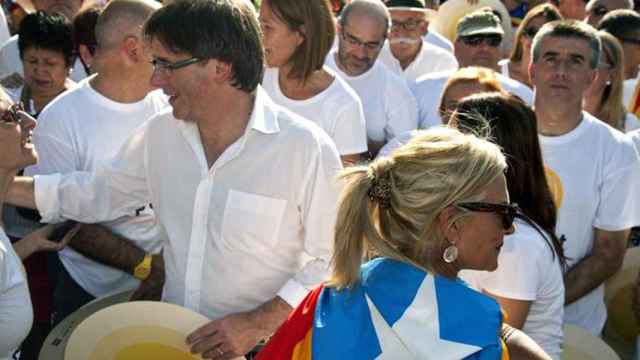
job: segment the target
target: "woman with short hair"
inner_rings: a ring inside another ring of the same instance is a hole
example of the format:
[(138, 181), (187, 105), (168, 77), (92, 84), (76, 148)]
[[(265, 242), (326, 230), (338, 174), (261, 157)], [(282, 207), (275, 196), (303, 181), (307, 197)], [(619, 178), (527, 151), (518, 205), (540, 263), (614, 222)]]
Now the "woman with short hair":
[(260, 22), (263, 33), (266, 62), (267, 66), (262, 84), (265, 89), (274, 102), (298, 114), (320, 126), (333, 140), (344, 162), (350, 164), (360, 159), (360, 154), (367, 152), (367, 141), (365, 121), (361, 103), (356, 93), (347, 85), (345, 81), (324, 66), (325, 58), (330, 50), (335, 36), (335, 26), (328, 0), (263, 0), (260, 9)]

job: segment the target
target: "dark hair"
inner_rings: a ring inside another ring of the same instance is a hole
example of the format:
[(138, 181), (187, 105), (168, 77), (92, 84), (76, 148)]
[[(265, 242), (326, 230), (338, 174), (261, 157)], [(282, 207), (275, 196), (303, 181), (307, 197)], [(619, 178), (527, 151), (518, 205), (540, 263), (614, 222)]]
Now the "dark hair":
[(63, 55), (66, 67), (71, 67), (75, 59), (75, 56), (72, 33), (72, 27), (69, 21), (62, 15), (56, 13), (49, 15), (41, 11), (39, 11), (25, 16), (20, 25), (18, 36), (18, 45), (20, 57), (22, 60), (25, 50), (31, 47), (39, 48), (61, 53)]
[(507, 186), (511, 201), (517, 203), (527, 217), (533, 220), (534, 224), (530, 224), (540, 232), (539, 227), (543, 229), (547, 236), (542, 235), (548, 242), (554, 254), (559, 255), (560, 263), (564, 265), (565, 258), (562, 245), (556, 235), (555, 230), (557, 218), (557, 211), (550, 188), (546, 180), (546, 176), (539, 143), (537, 130), (536, 115), (522, 100), (512, 95), (501, 93), (483, 93), (469, 96), (460, 101), (451, 118), (457, 128), (464, 132), (481, 133), (488, 130), (490, 139), (502, 148), (507, 160), (508, 167), (506, 173)]
[(165, 6), (154, 12), (144, 26), (144, 34), (147, 40), (157, 40), (170, 51), (176, 53), (186, 53), (202, 59), (216, 59), (231, 65), (234, 73), (232, 85), (238, 89), (248, 92), (253, 92), (261, 81), (263, 76), (264, 56), (260, 30), (255, 11), (251, 4), (240, 1), (224, 0), (180, 0)]
[(633, 32), (640, 30), (640, 16), (634, 10), (622, 9), (617, 9), (606, 14), (597, 25), (597, 29), (605, 31), (619, 39), (629, 35)]
[(526, 28), (531, 21), (538, 17), (543, 17), (548, 22), (559, 20), (563, 18), (558, 9), (553, 5), (549, 3), (543, 3), (528, 11), (526, 15), (519, 25), (515, 35), (514, 46), (510, 55), (510, 61), (514, 62), (518, 62), (522, 60), (523, 52), (522, 38), (524, 29)]
[(271, 9), (276, 17), (286, 24), (290, 30), (300, 33), (304, 39), (291, 56), (288, 62), (291, 66), (290, 76), (305, 81), (310, 77), (313, 72), (322, 69), (327, 55), (332, 48), (335, 37), (335, 26), (330, 5), (328, 0), (263, 0)]
[(92, 55), (94, 54), (97, 43), (95, 33), (95, 27), (99, 16), (103, 9), (103, 7), (99, 5), (94, 5), (83, 10), (77, 14), (73, 21), (73, 36), (76, 53), (78, 53), (78, 49), (80, 44), (87, 46), (87, 47)]

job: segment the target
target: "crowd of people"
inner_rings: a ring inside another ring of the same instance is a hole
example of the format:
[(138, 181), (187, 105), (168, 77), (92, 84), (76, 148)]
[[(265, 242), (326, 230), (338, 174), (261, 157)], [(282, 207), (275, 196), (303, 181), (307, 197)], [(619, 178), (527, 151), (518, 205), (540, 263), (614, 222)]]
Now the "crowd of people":
[(151, 0), (111, 0), (103, 4), (80, 0), (33, 0), (34, 11), (11, 25), (1, 16), (0, 25), (16, 31), (0, 48), (0, 211), (0, 359), (36, 359), (50, 330), (85, 304), (113, 293), (131, 291), (131, 300), (155, 300), (181, 305), (211, 320), (184, 338), (191, 351), (207, 359), (406, 359), (561, 359), (564, 324), (574, 324), (600, 337), (607, 319), (603, 284), (619, 270), (640, 220), (640, 76), (640, 16), (630, 0), (483, 1), (438, 0), (178, 0), (162, 3)]

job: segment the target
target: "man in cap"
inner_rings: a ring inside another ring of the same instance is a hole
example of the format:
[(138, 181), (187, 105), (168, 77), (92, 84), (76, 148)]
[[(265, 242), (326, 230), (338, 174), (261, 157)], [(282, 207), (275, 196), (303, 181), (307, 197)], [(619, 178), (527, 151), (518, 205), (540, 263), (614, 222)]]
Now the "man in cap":
[[(457, 68), (457, 62), (451, 53), (429, 42), (423, 37), (428, 27), (427, 16), (435, 16), (435, 10), (425, 8), (424, 0), (391, 0), (386, 3), (391, 17), (391, 27), (388, 40), (381, 51), (380, 59), (389, 69), (402, 76), (411, 84), (419, 77), (429, 73), (448, 70), (453, 70)], [(443, 38), (430, 31), (431, 39), (438, 39)]]
[(336, 71), (356, 92), (362, 101), (367, 129), (368, 148), (371, 156), (375, 156), (377, 152), (387, 141), (403, 132), (417, 128), (417, 104), (405, 80), (392, 72), (382, 63), (376, 60), (388, 33), (390, 19), (388, 9), (379, 0), (356, 0), (344, 7), (338, 26), (338, 49), (330, 52), (325, 61), (328, 66)]
[[(500, 20), (489, 8), (482, 8), (471, 13), (460, 19), (457, 26), (457, 35), (454, 45), (454, 53), (460, 67), (478, 66), (487, 68), (495, 71), (499, 71), (498, 61), (500, 60), (500, 47), (504, 34)], [(412, 89), (418, 102), (419, 114), (419, 128), (427, 128), (442, 123), (438, 114), (438, 105), (446, 82), (455, 71), (447, 71), (425, 75), (418, 79)], [(527, 86), (497, 73), (496, 76), (505, 90), (518, 96), (530, 105), (533, 100), (533, 93)]]

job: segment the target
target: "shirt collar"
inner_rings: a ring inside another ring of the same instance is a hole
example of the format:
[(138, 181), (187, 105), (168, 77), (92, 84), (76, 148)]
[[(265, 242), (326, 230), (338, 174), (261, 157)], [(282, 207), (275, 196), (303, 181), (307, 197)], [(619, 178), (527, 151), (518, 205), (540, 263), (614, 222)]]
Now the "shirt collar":
[(274, 104), (260, 84), (256, 90), (256, 94), (254, 104), (249, 122), (247, 128), (249, 129), (253, 129), (266, 134), (271, 134), (278, 133), (280, 130), (277, 118), (277, 114), (274, 108)]

